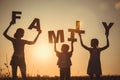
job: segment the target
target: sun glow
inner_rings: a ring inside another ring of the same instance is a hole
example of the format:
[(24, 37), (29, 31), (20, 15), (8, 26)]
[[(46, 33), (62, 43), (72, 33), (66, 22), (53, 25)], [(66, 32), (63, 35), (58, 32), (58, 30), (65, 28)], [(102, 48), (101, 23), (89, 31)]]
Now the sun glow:
[(51, 57), (52, 51), (51, 47), (47, 44), (44, 43), (44, 45), (39, 45), (37, 46), (33, 49), (34, 55), (31, 56), (35, 59), (33, 60), (35, 60), (43, 62), (45, 61), (49, 61), (50, 60), (52, 56)]

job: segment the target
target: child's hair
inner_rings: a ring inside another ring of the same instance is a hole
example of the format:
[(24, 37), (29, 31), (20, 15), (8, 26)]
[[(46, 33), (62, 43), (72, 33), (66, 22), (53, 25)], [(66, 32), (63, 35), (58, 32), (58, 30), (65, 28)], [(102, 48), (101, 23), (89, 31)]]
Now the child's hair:
[(16, 31), (16, 33), (14, 35), (15, 38), (22, 38), (24, 35), (24, 30), (22, 28), (18, 28)]
[(91, 46), (93, 47), (97, 47), (99, 43), (98, 39), (95, 38), (91, 40)]
[(61, 50), (61, 51), (65, 52), (63, 51), (68, 51), (69, 49), (69, 45), (65, 44), (63, 44)]

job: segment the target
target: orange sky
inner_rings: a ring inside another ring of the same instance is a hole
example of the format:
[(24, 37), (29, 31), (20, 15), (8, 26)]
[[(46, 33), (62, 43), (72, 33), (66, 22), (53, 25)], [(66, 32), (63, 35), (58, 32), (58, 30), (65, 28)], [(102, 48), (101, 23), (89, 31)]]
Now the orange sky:
[[(20, 11), (22, 12), (21, 19), (17, 20), (16, 24), (11, 27), (8, 33), (9, 35), (13, 37), (14, 32), (15, 33), (16, 29), (20, 27), (24, 29), (25, 31), (25, 36), (22, 38), (28, 40), (33, 40), (37, 34), (37, 31), (32, 29), (32, 30), (27, 29), (28, 27), (34, 19), (35, 18), (39, 18), (41, 26), (42, 34), (40, 34), (39, 38), (36, 43), (35, 45), (26, 45), (25, 50), (25, 56), (27, 67), (27, 74), (32, 75), (38, 75), (36, 74), (53, 76), (55, 75), (59, 75), (59, 69), (57, 65), (56, 66), (57, 61), (57, 57), (56, 56), (53, 48), (53, 44), (49, 43), (48, 36), (48, 31), (54, 30), (56, 33), (58, 29), (59, 30), (64, 30), (65, 39), (65, 43), (70, 44), (68, 43), (70, 42), (66, 40), (70, 37), (70, 32), (68, 32), (68, 29), (72, 28), (73, 29), (75, 28), (75, 24), (76, 20), (80, 20), (81, 22), (81, 29), (85, 30), (85, 34), (81, 35), (83, 36), (83, 40), (86, 45), (90, 46), (90, 40), (93, 38), (98, 38), (100, 43), (99, 45), (100, 47), (105, 45), (106, 41), (104, 33), (105, 32), (104, 28), (102, 24), (103, 21), (109, 23), (109, 22), (113, 22), (115, 23), (112, 28), (111, 28), (109, 37), (110, 43), (110, 47), (106, 50), (102, 52), (101, 56), (102, 70), (104, 75), (116, 75), (116, 74), (120, 75), (120, 63), (118, 62), (120, 57), (119, 51), (120, 39), (119, 35), (120, 33), (120, 8), (118, 0), (92, 0), (92, 2), (91, 2), (87, 0), (60, 0), (62, 1), (56, 0), (25, 0), (27, 1), (21, 0), (22, 1), (16, 0), (1, 0), (0, 3), (0, 28), (1, 26), (0, 33), (0, 68), (4, 68), (3, 73), (7, 71), (4, 65), (4, 63), (8, 62), (8, 65), (10, 61), (13, 51), (12, 43), (5, 38), (2, 34), (9, 24), (10, 20), (11, 22), (12, 11)], [(74, 43), (74, 50), (72, 58), (71, 57), (72, 61), (71, 73), (73, 76), (86, 75), (87, 68), (89, 57), (89, 52), (82, 48), (79, 41), (79, 37), (76, 33), (75, 36), (77, 38), (77, 42)], [(61, 43), (57, 43), (57, 48), (60, 52)], [(10, 64), (9, 66), (10, 72), (11, 70)], [(6, 59), (7, 56), (7, 61)]]

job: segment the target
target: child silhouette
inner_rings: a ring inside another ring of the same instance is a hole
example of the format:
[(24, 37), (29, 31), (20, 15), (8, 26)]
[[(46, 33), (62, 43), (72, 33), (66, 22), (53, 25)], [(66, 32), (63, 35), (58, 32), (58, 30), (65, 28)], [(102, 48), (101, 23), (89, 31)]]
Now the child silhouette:
[(57, 51), (56, 48), (56, 42), (54, 43), (55, 45), (54, 44), (54, 49), (56, 53), (57, 58), (58, 56), (58, 60), (57, 64), (60, 69), (60, 80), (65, 80), (63, 79), (70, 80), (70, 67), (72, 64), (71, 59), (70, 59), (72, 55), (73, 51), (73, 40), (71, 43), (71, 51), (67, 51), (69, 50), (69, 45), (65, 44), (62, 45), (61, 52)]
[(84, 48), (90, 52), (90, 57), (88, 65), (87, 73), (90, 77), (91, 80), (92, 80), (93, 76), (95, 75), (97, 78), (99, 80), (101, 75), (102, 75), (101, 65), (100, 56), (101, 51), (102, 51), (108, 48), (109, 47), (109, 43), (108, 34), (106, 34), (107, 43), (106, 46), (99, 48), (98, 46), (99, 42), (98, 39), (95, 38), (91, 40), (91, 47), (87, 47), (87, 46), (83, 44), (82, 38), (80, 33), (79, 32), (80, 40), (81, 44), (83, 48)]
[(24, 35), (24, 30), (21, 28), (19, 28), (17, 29), (15, 35), (14, 33), (14, 38), (13, 38), (8, 35), (7, 34), (8, 31), (12, 24), (13, 26), (14, 22), (12, 21), (11, 21), (7, 29), (5, 30), (3, 34), (7, 39), (11, 41), (13, 45), (14, 51), (10, 64), (12, 68), (12, 80), (16, 80), (17, 78), (17, 67), (19, 67), (22, 75), (22, 79), (25, 80), (26, 80), (26, 65), (25, 61), (24, 50), (25, 44), (31, 45), (35, 43), (38, 38), (38, 37), (41, 32), (41, 30), (33, 41), (29, 41), (21, 39)]

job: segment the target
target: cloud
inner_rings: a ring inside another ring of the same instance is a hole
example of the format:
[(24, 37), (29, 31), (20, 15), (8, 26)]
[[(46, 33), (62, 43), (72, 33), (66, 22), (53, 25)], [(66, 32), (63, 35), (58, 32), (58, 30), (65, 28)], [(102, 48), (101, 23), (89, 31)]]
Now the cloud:
[(120, 1), (115, 4), (115, 8), (118, 10), (120, 10)]

